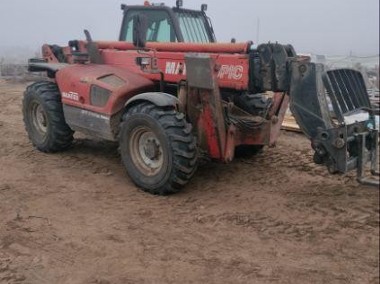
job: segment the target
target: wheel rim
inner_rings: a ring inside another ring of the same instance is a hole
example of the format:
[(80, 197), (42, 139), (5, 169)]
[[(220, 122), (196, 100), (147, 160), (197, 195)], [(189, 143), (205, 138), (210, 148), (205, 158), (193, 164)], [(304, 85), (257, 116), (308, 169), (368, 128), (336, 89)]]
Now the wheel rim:
[(157, 137), (153, 131), (146, 127), (138, 127), (131, 132), (130, 145), (130, 154), (133, 162), (140, 172), (147, 176), (151, 176), (155, 175), (160, 172), (164, 163), (163, 149), (160, 141)]
[(38, 133), (41, 137), (45, 137), (47, 130), (48, 125), (47, 120), (46, 114), (41, 104), (37, 102), (33, 102), (32, 106), (31, 107), (31, 118), (34, 128)]

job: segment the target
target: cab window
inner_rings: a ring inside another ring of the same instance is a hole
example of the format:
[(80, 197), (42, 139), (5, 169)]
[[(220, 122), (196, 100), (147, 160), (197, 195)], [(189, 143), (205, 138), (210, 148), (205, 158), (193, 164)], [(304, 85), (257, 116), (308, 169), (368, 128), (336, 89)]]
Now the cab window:
[(140, 14), (145, 14), (148, 20), (148, 28), (146, 41), (151, 42), (176, 42), (177, 40), (169, 15), (166, 11), (152, 10), (131, 10), (127, 12), (126, 19), (124, 22), (125, 27), (124, 28), (125, 32), (121, 39), (128, 42), (133, 42), (133, 16)]
[(181, 12), (176, 12), (179, 22), (181, 31), (185, 42), (200, 43), (209, 43), (212, 41), (210, 36), (207, 30), (207, 21), (205, 17), (201, 13), (197, 13), (184, 11), (179, 11)]

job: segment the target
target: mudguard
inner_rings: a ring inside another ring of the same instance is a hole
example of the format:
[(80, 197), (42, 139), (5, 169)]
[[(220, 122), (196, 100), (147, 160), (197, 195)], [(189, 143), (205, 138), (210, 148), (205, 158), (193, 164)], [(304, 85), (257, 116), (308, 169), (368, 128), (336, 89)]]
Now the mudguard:
[(143, 93), (135, 96), (128, 100), (126, 104), (125, 105), (126, 108), (130, 107), (135, 104), (142, 101), (147, 101), (159, 107), (168, 107), (172, 106), (176, 108), (179, 102), (178, 98), (172, 95), (166, 93), (160, 92), (150, 92), (146, 93)]

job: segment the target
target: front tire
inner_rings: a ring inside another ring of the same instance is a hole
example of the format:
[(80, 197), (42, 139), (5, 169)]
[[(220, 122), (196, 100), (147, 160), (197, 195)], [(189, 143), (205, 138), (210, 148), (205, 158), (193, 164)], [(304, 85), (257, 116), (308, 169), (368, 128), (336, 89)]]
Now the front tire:
[(24, 94), (23, 105), (23, 117), (26, 130), (29, 138), (34, 146), (39, 150), (43, 152), (56, 152), (65, 150), (71, 146), (73, 139), (73, 132), (65, 121), (61, 100), (61, 96), (58, 88), (55, 83), (46, 81), (41, 81), (28, 86)]
[(191, 125), (186, 122), (184, 115), (177, 112), (173, 109), (166, 109), (160, 108), (150, 103), (145, 102), (131, 107), (125, 114), (121, 123), (119, 139), (121, 156), (128, 173), (134, 183), (145, 191), (153, 194), (166, 195), (178, 192), (191, 178), (196, 170), (197, 166), (197, 158), (196, 141), (191, 132)]

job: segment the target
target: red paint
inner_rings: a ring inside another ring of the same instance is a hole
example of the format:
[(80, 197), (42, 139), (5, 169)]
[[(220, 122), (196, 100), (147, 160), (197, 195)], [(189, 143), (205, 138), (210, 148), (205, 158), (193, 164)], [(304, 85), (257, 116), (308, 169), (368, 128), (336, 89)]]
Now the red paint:
[[(60, 70), (56, 75), (56, 80), (59, 86), (61, 93), (69, 93), (73, 92), (78, 94), (79, 100), (68, 99), (63, 96), (61, 101), (65, 104), (104, 114), (111, 116), (121, 110), (128, 99), (133, 96), (153, 88), (154, 86), (153, 82), (130, 71), (129, 70), (112, 66), (87, 64), (85, 65), (73, 65)], [(112, 94), (107, 104), (103, 107), (99, 107), (90, 105), (90, 87), (94, 84), (109, 90), (113, 93)], [(125, 85), (118, 87), (112, 86), (99, 80), (99, 78), (112, 74), (113, 74), (125, 81)]]
[[(135, 50), (126, 51), (110, 50), (102, 50), (102, 55), (106, 64), (123, 67), (152, 80), (157, 81), (160, 79), (160, 74), (144, 73), (136, 63), (136, 57), (152, 57), (156, 56), (158, 69), (164, 73), (165, 79), (166, 82), (177, 83), (182, 80), (186, 80), (186, 75), (178, 73), (179, 74), (168, 74), (167, 69), (169, 64), (175, 64), (175, 72), (179, 64), (185, 65), (185, 53), (175, 52), (158, 52), (154, 54), (153, 52), (141, 53)], [(225, 66), (237, 66), (243, 70), (237, 75), (241, 75), (241, 78), (236, 78), (226, 75), (221, 78), (218, 76), (218, 85), (222, 88), (228, 88), (238, 90), (247, 90), (249, 83), (249, 56), (240, 54), (210, 54), (211, 57), (215, 59), (216, 64), (220, 67)]]
[[(151, 49), (151, 50), (171, 52), (182, 52), (215, 53), (241, 53), (245, 54), (248, 53), (249, 49), (253, 42), (239, 43), (207, 43), (203, 44), (193, 43), (181, 43), (183, 42), (173, 43), (147, 42), (146, 47), (147, 50)], [(106, 49), (129, 50), (136, 50), (136, 47), (132, 43), (119, 41), (99, 41), (97, 42), (99, 49)]]
[[(184, 65), (185, 61), (185, 54), (193, 52), (208, 53), (215, 61), (217, 66), (220, 70), (220, 75), (225, 75), (218, 78), (218, 87), (239, 90), (247, 90), (249, 85), (249, 58), (248, 51), (251, 43), (233, 44), (214, 43), (206, 44), (180, 43), (147, 43), (147, 47), (151, 50), (146, 52), (138, 51), (130, 42), (114, 42), (98, 42), (98, 46), (102, 55), (105, 64), (124, 68), (151, 80), (156, 81), (160, 81), (160, 74), (143, 72), (136, 62), (136, 57), (147, 57), (156, 58), (158, 69), (165, 74), (165, 81), (171, 83), (177, 83), (182, 80), (186, 80), (186, 74), (167, 74), (167, 70), (168, 64), (175, 64), (175, 68), (180, 64)], [(43, 46), (43, 52), (44, 58), (51, 62), (57, 63), (58, 61), (47, 44)], [(70, 65), (74, 63), (74, 58), (69, 47), (64, 47), (63, 51)], [(86, 41), (78, 41), (79, 47), (79, 52), (86, 53)], [(235, 69), (235, 76), (232, 76), (222, 71), (231, 69)]]
[(227, 132), (226, 140), (226, 144), (224, 155), (224, 161), (227, 162), (227, 163), (232, 161), (234, 157), (235, 148), (235, 144), (236, 128), (234, 125), (230, 125)]
[[(147, 43), (148, 51), (138, 51), (131, 43), (123, 42), (97, 42), (105, 65), (83, 64), (74, 64), (57, 72), (56, 79), (62, 93), (76, 93), (78, 99), (74, 100), (69, 96), (61, 98), (65, 104), (110, 116), (122, 110), (127, 100), (137, 94), (154, 90), (154, 82), (160, 81), (160, 73), (148, 72), (136, 64), (136, 57), (146, 57), (156, 60), (158, 70), (164, 73), (164, 81), (170, 83), (177, 84), (182, 80), (186, 80), (185, 61), (185, 54), (193, 52), (208, 53), (215, 63), (215, 79), (219, 87), (237, 90), (248, 90), (249, 84), (249, 43), (241, 44), (195, 44), (173, 43)], [(233, 159), (235, 146), (243, 144), (250, 145), (269, 145), (274, 143), (278, 136), (288, 103), (288, 95), (282, 100), (283, 94), (275, 94), (273, 106), (269, 113), (271, 117), (277, 114), (277, 121), (265, 121), (259, 129), (252, 131), (243, 131), (233, 126), (229, 126), (228, 129), (219, 130), (220, 119), (224, 121), (223, 114), (215, 115), (215, 103), (210, 102), (206, 95), (202, 99), (202, 110), (196, 122), (198, 130), (198, 138), (205, 142), (210, 157), (227, 163)], [(112, 95), (104, 107), (90, 106), (90, 91), (92, 83), (111, 91)], [(98, 79), (110, 74), (114, 74), (126, 82), (120, 87), (112, 86)], [(59, 62), (46, 44), (43, 48), (44, 57), (50, 62)], [(73, 63), (74, 59), (69, 47), (64, 47), (63, 51), (69, 63)], [(86, 42), (80, 40), (79, 45), (80, 52), (86, 52)]]
[(208, 152), (211, 158), (216, 159), (223, 159), (223, 158), (220, 147), (220, 142), (219, 138), (217, 134), (216, 127), (213, 118), (213, 114), (209, 104), (208, 103), (204, 105), (202, 113), (199, 117), (198, 124), (198, 130), (202, 132), (207, 141)]

